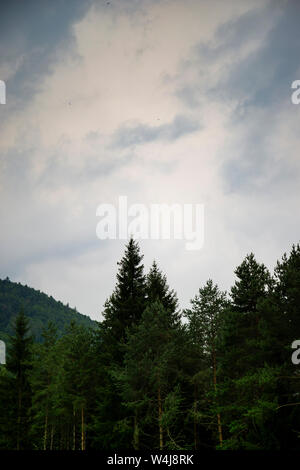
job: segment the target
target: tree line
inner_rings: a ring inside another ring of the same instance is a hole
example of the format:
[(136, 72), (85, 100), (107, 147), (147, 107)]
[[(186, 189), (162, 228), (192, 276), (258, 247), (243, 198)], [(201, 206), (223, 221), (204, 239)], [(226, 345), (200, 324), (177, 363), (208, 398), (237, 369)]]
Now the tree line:
[(123, 258), (119, 262), (115, 289), (104, 305), (103, 320), (94, 328), (89, 328), (72, 321), (64, 335), (59, 337), (54, 323), (50, 322), (44, 329), (42, 342), (37, 342), (29, 335), (29, 322), (22, 311), (18, 314), (7, 348), (7, 364), (0, 366), (0, 449), (81, 450), (158, 449), (162, 450), (261, 449), (300, 449), (300, 369), (291, 360), (291, 343), (300, 337), (300, 246), (296, 245), (278, 261), (273, 274), (250, 253), (235, 270), (236, 280), (229, 293), (224, 292), (210, 279), (200, 288), (187, 309), (180, 311), (176, 294), (168, 285), (166, 277), (154, 261), (148, 274), (144, 273), (143, 258), (138, 243), (132, 239), (127, 244)]
[(1, 340), (7, 341), (9, 335), (13, 335), (15, 318), (22, 309), (29, 322), (30, 328), (30, 332), (39, 343), (42, 339), (42, 331), (48, 321), (52, 321), (56, 326), (58, 336), (62, 336), (65, 332), (65, 327), (73, 319), (79, 324), (89, 327), (93, 327), (94, 323), (89, 317), (81, 314), (74, 308), (70, 308), (69, 304), (65, 305), (60, 301), (57, 301), (51, 296), (27, 286), (19, 283), (13, 282), (8, 278), (0, 280), (0, 336)]

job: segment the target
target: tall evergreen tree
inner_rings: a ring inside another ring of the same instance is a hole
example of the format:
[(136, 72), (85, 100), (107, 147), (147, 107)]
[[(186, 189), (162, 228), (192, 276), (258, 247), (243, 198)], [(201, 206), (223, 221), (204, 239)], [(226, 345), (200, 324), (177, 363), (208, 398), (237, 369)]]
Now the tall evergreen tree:
[[(217, 352), (217, 344), (222, 314), (228, 305), (226, 294), (220, 291), (217, 285), (213, 284), (212, 280), (208, 280), (205, 286), (199, 289), (199, 293), (191, 301), (191, 308), (184, 311), (185, 315), (188, 320), (188, 329), (194, 352), (196, 361), (195, 360), (196, 371), (192, 378), (194, 385), (194, 431), (197, 432), (197, 422), (205, 417), (206, 422), (212, 419), (213, 425), (217, 431), (219, 444), (222, 446), (223, 438), (221, 416), (218, 410), (217, 395), (217, 371), (219, 350)], [(212, 395), (209, 406), (206, 405), (206, 413), (203, 413), (205, 406), (205, 401)], [(198, 418), (199, 401), (202, 406), (202, 411)], [(196, 448), (198, 446), (198, 438), (196, 434), (194, 438)], [(200, 401), (199, 392), (199, 386), (201, 390), (202, 401)]]
[(171, 326), (169, 313), (157, 299), (146, 308), (139, 324), (128, 332), (128, 340), (125, 346), (125, 358), (123, 368), (116, 368), (113, 372), (115, 379), (119, 384), (124, 405), (129, 411), (133, 424), (132, 443), (135, 450), (141, 447), (162, 449), (167, 448), (180, 448), (181, 441), (180, 428), (176, 427), (176, 422), (180, 417), (180, 411), (181, 395), (178, 387), (179, 369), (179, 360), (180, 351), (178, 347), (179, 333), (178, 326)]
[(277, 381), (278, 405), (276, 419), (272, 425), (281, 449), (299, 449), (299, 443), (300, 429), (299, 425), (300, 417), (300, 411), (299, 398), (300, 394), (299, 381), (300, 376), (298, 366), (292, 363), (291, 356), (293, 351), (291, 348), (293, 341), (300, 339), (300, 317), (299, 313), (300, 301), (300, 245), (293, 245), (289, 255), (284, 254), (281, 260), (277, 262), (274, 272), (274, 288), (272, 297), (265, 306), (265, 311), (268, 315), (268, 322), (266, 326), (268, 331), (269, 342), (267, 351), (273, 364), (279, 368), (280, 374)]
[(138, 323), (142, 315), (146, 302), (146, 281), (144, 273), (144, 267), (142, 263), (143, 255), (140, 254), (140, 249), (138, 243), (131, 238), (126, 246), (125, 253), (122, 259), (118, 264), (119, 268), (117, 275), (117, 283), (114, 292), (105, 304), (103, 315), (104, 319), (101, 330), (103, 336), (102, 340), (107, 348), (111, 351), (112, 360), (122, 361), (122, 354), (118, 345), (125, 341), (126, 335), (126, 328)]
[(290, 345), (295, 338), (295, 332), (300, 330), (300, 317), (299, 313), (300, 299), (300, 244), (296, 245), (293, 245), (289, 256), (284, 254), (281, 261), (277, 262), (274, 274), (275, 282), (275, 289), (276, 303), (279, 305), (282, 316), (285, 320), (282, 326), (286, 344)]
[(160, 301), (164, 308), (172, 314), (172, 318), (175, 319), (174, 315), (178, 307), (178, 300), (175, 291), (170, 289), (167, 283), (166, 276), (161, 273), (155, 260), (152, 265), (146, 279), (146, 287), (147, 303), (150, 304), (157, 300)]
[(35, 344), (33, 350), (32, 369), (30, 372), (30, 383), (32, 391), (32, 404), (31, 413), (32, 417), (31, 438), (35, 448), (45, 450), (49, 449), (55, 420), (55, 415), (54, 411), (55, 407), (54, 399), (57, 376), (59, 365), (59, 359), (56, 346), (57, 340), (57, 329), (53, 323), (49, 322), (47, 326), (42, 332), (43, 343)]
[(15, 389), (16, 383), (14, 374), (8, 371), (5, 365), (0, 365), (0, 450), (9, 450), (16, 449), (16, 411), (16, 404)]
[(118, 264), (117, 282), (114, 292), (105, 304), (104, 319), (98, 330), (98, 372), (99, 377), (97, 410), (93, 421), (94, 445), (100, 445), (97, 436), (101, 435), (101, 445), (114, 448), (126, 447), (131, 431), (130, 426), (126, 426), (126, 416), (127, 411), (122, 404), (115, 383), (112, 378), (112, 372), (115, 367), (123, 365), (124, 357), (124, 351), (123, 347), (126, 342), (126, 332), (139, 323), (146, 305), (146, 280), (142, 261), (143, 257), (140, 253), (139, 244), (131, 238), (126, 247), (124, 256)]
[(11, 336), (8, 351), (7, 370), (14, 375), (14, 386), (11, 392), (14, 397), (13, 419), (15, 428), (15, 442), (14, 447), (18, 450), (30, 448), (29, 429), (30, 418), (29, 413), (31, 405), (31, 389), (29, 379), (29, 372), (31, 368), (31, 352), (32, 338), (29, 334), (29, 323), (22, 310), (15, 320), (14, 336)]
[(232, 301), (230, 307), (225, 313), (222, 324), (222, 332), (220, 344), (220, 369), (222, 373), (223, 385), (222, 397), (223, 403), (223, 416), (225, 420), (226, 431), (225, 447), (236, 449), (252, 449), (270, 448), (276, 445), (273, 434), (266, 430), (268, 420), (272, 421), (277, 405), (277, 399), (274, 389), (278, 372), (272, 365), (267, 363), (265, 352), (265, 336), (262, 332), (262, 327), (265, 323), (264, 312), (260, 307), (270, 294), (272, 286), (271, 277), (266, 267), (255, 260), (254, 255), (249, 254), (235, 272), (238, 278), (231, 290)]
[(91, 402), (93, 401), (94, 383), (93, 377), (94, 375), (94, 362), (92, 346), (92, 335), (91, 331), (82, 326), (77, 324), (72, 321), (62, 342), (64, 353), (63, 362), (62, 383), (65, 400), (65, 406), (66, 414), (69, 418), (65, 433), (66, 435), (66, 445), (68, 449), (86, 450), (88, 438), (87, 430), (90, 423), (91, 409)]

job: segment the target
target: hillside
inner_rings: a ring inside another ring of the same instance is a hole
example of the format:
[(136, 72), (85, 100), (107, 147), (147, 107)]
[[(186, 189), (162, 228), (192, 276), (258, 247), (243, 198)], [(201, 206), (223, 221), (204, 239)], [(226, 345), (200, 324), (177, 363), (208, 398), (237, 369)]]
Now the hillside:
[(62, 335), (70, 321), (74, 320), (79, 324), (89, 327), (94, 327), (98, 324), (87, 316), (81, 314), (68, 306), (48, 295), (39, 291), (19, 283), (12, 282), (7, 278), (4, 280), (0, 280), (0, 339), (5, 339), (8, 334), (13, 334), (13, 329), (14, 319), (22, 308), (24, 313), (30, 320), (30, 329), (37, 341), (41, 340), (42, 329), (51, 321), (56, 325), (59, 336)]

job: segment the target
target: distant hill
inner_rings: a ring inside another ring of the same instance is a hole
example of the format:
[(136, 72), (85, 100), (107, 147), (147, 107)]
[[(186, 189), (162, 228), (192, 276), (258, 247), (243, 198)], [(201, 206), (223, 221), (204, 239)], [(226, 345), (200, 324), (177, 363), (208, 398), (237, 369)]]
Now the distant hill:
[(56, 326), (59, 337), (64, 333), (66, 327), (72, 319), (79, 324), (93, 328), (98, 324), (87, 316), (80, 313), (59, 301), (55, 300), (53, 297), (22, 284), (13, 282), (7, 278), (4, 280), (0, 280), (0, 339), (6, 340), (7, 335), (13, 334), (13, 327), (15, 318), (22, 309), (30, 321), (30, 329), (36, 340), (40, 342), (42, 330), (51, 320)]

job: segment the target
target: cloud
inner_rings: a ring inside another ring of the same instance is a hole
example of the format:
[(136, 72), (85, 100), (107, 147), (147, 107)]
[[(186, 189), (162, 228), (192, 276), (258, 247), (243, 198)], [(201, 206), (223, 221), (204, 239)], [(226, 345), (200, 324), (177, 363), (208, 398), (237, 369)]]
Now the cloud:
[(72, 1), (72, 9), (66, 1), (58, 0), (54, 3), (49, 0), (29, 0), (25, 2), (12, 1), (1, 3), (1, 14), (2, 24), (0, 34), (0, 55), (1, 59), (0, 72), (1, 78), (7, 81), (7, 93), (8, 97), (6, 110), (6, 114), (26, 105), (40, 89), (44, 76), (52, 73), (54, 64), (57, 60), (57, 51), (62, 48), (67, 50), (73, 47), (74, 52), (74, 45), (71, 28), (75, 21), (79, 21), (92, 4), (91, 0), (83, 2), (79, 0)]
[(99, 241), (96, 237), (96, 209), (100, 203), (117, 204), (119, 195), (127, 195), (129, 203), (203, 203), (205, 207), (205, 240), (203, 249), (189, 254), (184, 248), (184, 240), (145, 241), (141, 243), (147, 269), (155, 257), (167, 275), (170, 285), (178, 291), (182, 307), (186, 304), (209, 276), (227, 289), (233, 281), (233, 270), (247, 252), (254, 251), (270, 268), (296, 238), (299, 231), (299, 178), (298, 137), (299, 107), (292, 105), (290, 99), (290, 83), (299, 77), (298, 47), (300, 34), (297, 27), (298, 7), (296, 2), (250, 0), (246, 2), (215, 0), (208, 2), (172, 0), (115, 0), (111, 2), (80, 2), (75, 0), (71, 8), (68, 2), (28, 2), (15, 13), (8, 3), (1, 38), (0, 78), (7, 80), (7, 105), (0, 107), (0, 160), (1, 274), (33, 286), (77, 307), (81, 311), (99, 319), (102, 305), (114, 287), (117, 263), (124, 250), (124, 240)]
[[(224, 188), (226, 192), (230, 191), (248, 193), (277, 185), (279, 175), (282, 182), (290, 180), (291, 184), (296, 184), (297, 179), (292, 174), (291, 167), (298, 171), (294, 158), (289, 155), (280, 158), (274, 142), (278, 133), (287, 119), (292, 121), (298, 113), (291, 105), (291, 83), (299, 76), (300, 65), (297, 57), (300, 44), (300, 38), (297, 21), (300, 5), (293, 1), (279, 2), (263, 2), (241, 15), (221, 24), (209, 41), (199, 43), (194, 47), (191, 55), (181, 67), (189, 70), (189, 75), (179, 74), (176, 94), (186, 107), (193, 110), (203, 105), (203, 100), (208, 100), (212, 103), (222, 103), (226, 113), (227, 125), (232, 137), (225, 148), (219, 153), (231, 155), (223, 161), (222, 175), (224, 179)], [(289, 136), (297, 147), (297, 135)]]
[(124, 148), (139, 145), (158, 140), (174, 141), (186, 135), (194, 132), (200, 130), (200, 124), (194, 120), (185, 116), (177, 115), (171, 123), (154, 126), (145, 125), (141, 124), (136, 126), (125, 126), (119, 129), (114, 134), (113, 133), (111, 147)]

